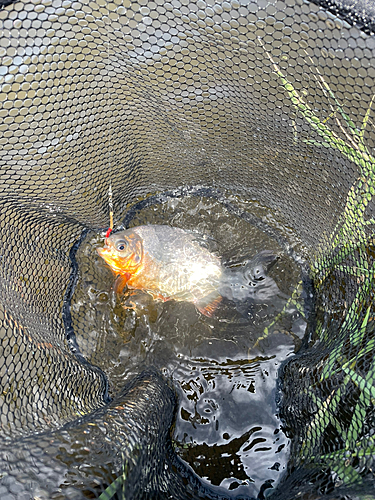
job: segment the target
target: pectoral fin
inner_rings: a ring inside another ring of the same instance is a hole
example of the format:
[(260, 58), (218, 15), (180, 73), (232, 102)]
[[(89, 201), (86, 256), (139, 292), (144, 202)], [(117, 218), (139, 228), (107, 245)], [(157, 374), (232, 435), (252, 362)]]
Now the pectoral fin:
[(118, 294), (121, 294), (126, 286), (129, 279), (130, 275), (126, 274), (124, 275), (118, 275), (113, 285), (113, 287), (114, 291)]
[(196, 308), (204, 315), (208, 317), (212, 317), (215, 311), (220, 303), (222, 299), (222, 296), (215, 292), (216, 293), (212, 293), (195, 303)]

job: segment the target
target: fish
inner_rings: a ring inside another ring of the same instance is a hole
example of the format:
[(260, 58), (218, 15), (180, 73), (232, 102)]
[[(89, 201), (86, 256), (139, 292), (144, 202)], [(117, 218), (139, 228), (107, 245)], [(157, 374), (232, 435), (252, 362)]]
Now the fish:
[(238, 311), (243, 315), (250, 302), (254, 303), (272, 300), (278, 293), (277, 284), (266, 275), (279, 257), (269, 250), (262, 251), (239, 267), (232, 269), (224, 266), (219, 257), (204, 246), (206, 242), (203, 237), (195, 233), (166, 225), (144, 225), (113, 233), (105, 239), (105, 246), (96, 250), (117, 276), (114, 286), (115, 291), (120, 294), (125, 288), (144, 291), (151, 295), (155, 300), (168, 301), (172, 300), (190, 302), (205, 316), (212, 317), (222, 300), (226, 299), (235, 304)]
[(195, 233), (166, 225), (144, 225), (113, 233), (105, 239), (105, 246), (96, 249), (98, 253), (117, 276), (114, 287), (116, 293), (121, 293), (126, 286), (131, 289), (143, 290), (148, 293), (156, 300), (167, 301), (172, 300), (190, 302), (205, 316), (211, 317), (222, 299), (219, 290), (223, 273), (223, 267), (220, 258), (204, 246), (204, 239)]

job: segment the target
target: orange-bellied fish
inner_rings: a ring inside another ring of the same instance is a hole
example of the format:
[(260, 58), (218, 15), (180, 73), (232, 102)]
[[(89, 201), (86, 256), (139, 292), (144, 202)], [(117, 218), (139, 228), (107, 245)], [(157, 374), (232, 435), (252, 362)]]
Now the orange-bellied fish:
[(105, 247), (97, 249), (98, 253), (118, 276), (115, 287), (118, 292), (126, 285), (130, 288), (143, 290), (151, 294), (153, 298), (165, 301), (172, 300), (192, 302), (201, 313), (211, 317), (221, 299), (219, 289), (223, 272), (223, 267), (219, 258), (199, 243), (199, 237), (193, 233), (165, 225), (145, 225), (115, 233), (105, 239)]

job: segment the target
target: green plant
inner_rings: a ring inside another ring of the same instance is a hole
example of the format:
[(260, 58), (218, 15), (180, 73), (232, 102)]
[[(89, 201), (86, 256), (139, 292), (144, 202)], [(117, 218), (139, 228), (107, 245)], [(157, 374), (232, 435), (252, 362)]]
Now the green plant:
[[(113, 500), (115, 496), (124, 486), (127, 475), (128, 469), (128, 463), (123, 456), (123, 464), (122, 473), (102, 492), (98, 499), (99, 500)], [(120, 497), (125, 500), (125, 496)]]
[[(321, 139), (303, 139), (306, 143), (321, 147), (337, 150), (358, 167), (359, 176), (348, 192), (344, 209), (333, 231), (324, 243), (324, 249), (320, 249), (311, 270), (317, 291), (334, 268), (351, 277), (358, 285), (357, 291), (349, 306), (345, 304), (345, 315), (336, 335), (338, 340), (323, 363), (320, 378), (316, 383), (321, 385), (337, 376), (337, 381), (325, 399), (319, 399), (312, 387), (305, 389), (306, 396), (310, 397), (316, 406), (317, 410), (305, 430), (304, 440), (300, 450), (300, 458), (304, 461), (308, 455), (318, 463), (322, 462), (341, 477), (344, 484), (360, 483), (363, 479), (353, 464), (374, 455), (375, 451), (373, 438), (364, 438), (363, 430), (368, 408), (375, 405), (375, 359), (369, 362), (365, 372), (357, 368), (364, 358), (375, 350), (375, 340), (369, 334), (372, 304), (369, 298), (374, 287), (375, 265), (370, 263), (367, 250), (372, 236), (368, 234), (368, 228), (375, 223), (374, 219), (366, 219), (365, 215), (367, 206), (375, 193), (375, 159), (370, 153), (364, 141), (365, 130), (369, 120), (374, 98), (372, 98), (359, 129), (351, 120), (318, 70), (314, 77), (330, 103), (331, 113), (326, 119), (319, 118), (303, 97), (288, 80), (271, 56), (267, 53), (275, 71), (297, 112), (299, 112)], [(315, 445), (320, 442), (329, 425), (335, 427), (344, 442), (344, 448), (318, 457), (313, 455)], [(358, 396), (351, 415), (351, 420), (344, 425), (340, 418), (340, 406), (344, 393), (354, 385), (358, 390)], [(317, 326), (321, 337), (329, 346), (331, 338), (323, 337), (324, 329), (321, 324)], [(327, 124), (333, 117), (338, 127), (334, 130)], [(349, 256), (353, 265), (345, 263)], [(346, 353), (351, 353), (349, 360)]]
[[(338, 265), (357, 250), (362, 252), (368, 240), (365, 228), (375, 223), (374, 219), (365, 220), (365, 211), (375, 192), (375, 159), (370, 153), (364, 141), (364, 133), (369, 120), (370, 114), (375, 95), (371, 100), (359, 130), (345, 112), (321, 74), (317, 69), (315, 78), (325, 95), (330, 98), (331, 113), (326, 119), (322, 119), (317, 116), (302, 96), (287, 79), (269, 54), (267, 53), (276, 73), (279, 77), (295, 108), (311, 126), (314, 131), (321, 137), (322, 141), (314, 139), (303, 139), (306, 143), (337, 150), (345, 157), (357, 165), (359, 172), (359, 177), (348, 193), (344, 210), (332, 234), (328, 239), (330, 248), (317, 259), (312, 270), (318, 283), (322, 283), (332, 268)], [(345, 139), (341, 138), (333, 129), (328, 126), (328, 122), (333, 116)], [(360, 260), (357, 268), (361, 268)]]

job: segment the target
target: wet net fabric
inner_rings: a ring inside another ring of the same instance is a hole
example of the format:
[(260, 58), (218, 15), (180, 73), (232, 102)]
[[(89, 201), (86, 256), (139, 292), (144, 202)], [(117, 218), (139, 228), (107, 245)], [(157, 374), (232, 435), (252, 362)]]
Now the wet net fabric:
[(115, 224), (120, 224), (130, 206), (150, 194), (191, 186), (202, 186), (259, 201), (276, 212), (281, 225), (292, 229), (304, 246), (315, 291), (315, 303), (303, 349), (282, 369), (279, 393), (281, 415), (292, 444), (288, 470), (280, 485), (262, 490), (258, 498), (372, 498), (374, 489), (375, 418), (374, 311), (374, 144), (372, 99), (375, 94), (375, 44), (371, 15), (347, 2), (318, 4), (296, 0), (270, 1), (104, 1), (37, 0), (2, 4), (0, 50), (0, 238), (0, 422), (0, 496), (5, 500), (39, 498), (69, 499), (94, 498), (125, 498), (220, 498), (231, 493), (211, 490), (174, 455), (170, 433), (177, 401), (173, 390), (157, 371), (144, 371), (117, 394), (109, 394), (106, 373), (86, 360), (77, 347), (76, 338), (86, 339), (84, 320), (73, 319), (74, 330), (67, 332), (64, 305), (74, 272), (69, 252), (84, 232), (108, 227), (108, 188), (112, 184)]

